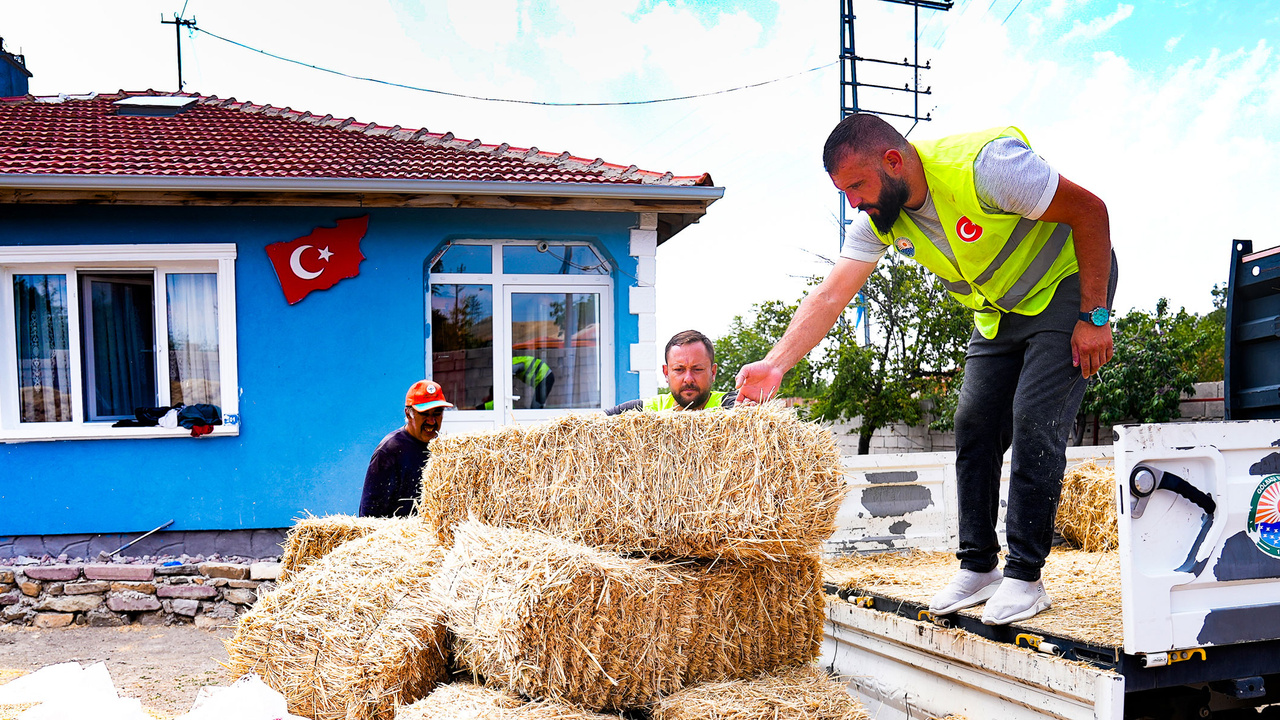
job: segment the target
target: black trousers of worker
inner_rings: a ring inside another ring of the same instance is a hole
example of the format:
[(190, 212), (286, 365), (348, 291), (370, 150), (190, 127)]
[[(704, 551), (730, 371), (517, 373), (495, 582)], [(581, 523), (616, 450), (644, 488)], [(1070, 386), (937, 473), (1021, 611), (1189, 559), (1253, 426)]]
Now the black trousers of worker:
[[(1037, 581), (1052, 543), (1054, 523), (1066, 463), (1065, 450), (1087, 383), (1072, 362), (1071, 338), (1079, 317), (1080, 290), (1078, 274), (1062, 279), (1052, 301), (1038, 316), (1004, 315), (997, 336), (989, 341), (974, 330), (966, 355), (965, 376), (955, 417), (957, 456), (956, 462), (961, 568), (984, 573), (997, 567), (1000, 546), (996, 532), (1003, 454), (1012, 447), (1006, 530), (1009, 551), (1003, 576), (1026, 581)], [(1113, 299), (1118, 268), (1113, 253), (1108, 294), (1108, 307)]]

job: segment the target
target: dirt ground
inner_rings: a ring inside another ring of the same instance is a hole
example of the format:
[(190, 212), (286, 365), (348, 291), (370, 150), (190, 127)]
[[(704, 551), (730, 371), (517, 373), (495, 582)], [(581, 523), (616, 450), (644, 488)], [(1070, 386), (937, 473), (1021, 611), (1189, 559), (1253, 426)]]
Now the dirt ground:
[(135, 625), (115, 628), (76, 627), (44, 630), (0, 625), (0, 681), (14, 675), (12, 671), (31, 672), (47, 665), (74, 660), (84, 665), (104, 660), (120, 696), (139, 698), (145, 707), (167, 718), (188, 712), (200, 688), (206, 686), (227, 686), (234, 680), (222, 665), (229, 658), (221, 641), (232, 637), (232, 629), (202, 630), (189, 625), (149, 627)]

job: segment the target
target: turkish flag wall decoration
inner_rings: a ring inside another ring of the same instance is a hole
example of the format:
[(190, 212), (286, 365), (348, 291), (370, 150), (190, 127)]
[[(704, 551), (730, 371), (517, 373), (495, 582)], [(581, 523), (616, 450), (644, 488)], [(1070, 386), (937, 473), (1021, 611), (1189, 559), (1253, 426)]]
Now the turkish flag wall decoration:
[(312, 291), (329, 289), (341, 280), (357, 276), (360, 262), (365, 259), (358, 246), (368, 229), (368, 214), (359, 217), (338, 220), (335, 227), (318, 227), (308, 235), (291, 241), (270, 244), (265, 248), (289, 304), (296, 304)]

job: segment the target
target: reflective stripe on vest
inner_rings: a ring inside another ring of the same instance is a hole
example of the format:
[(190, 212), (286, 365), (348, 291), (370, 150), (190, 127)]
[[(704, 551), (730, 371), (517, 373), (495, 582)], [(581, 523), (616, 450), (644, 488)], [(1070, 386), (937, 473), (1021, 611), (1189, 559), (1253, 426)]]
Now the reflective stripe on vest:
[[(676, 403), (672, 394), (664, 393), (645, 400), (643, 406), (644, 411), (682, 410), (686, 409)], [(701, 410), (718, 410), (723, 409), (721, 404), (727, 392), (713, 391)]]
[(1002, 312), (1036, 315), (1047, 306), (1060, 280), (1078, 270), (1069, 226), (1035, 221), (1015, 215), (987, 212), (978, 199), (973, 179), (973, 162), (989, 141), (1006, 136), (1027, 142), (1018, 128), (1005, 127), (914, 144), (923, 164), (930, 193), (945, 239), (940, 240), (927, 234), (904, 212), (887, 234), (871, 226), (882, 242), (900, 248), (904, 239), (914, 244), (913, 259), (932, 271), (957, 300), (974, 311), (975, 326), (987, 338), (995, 337)]

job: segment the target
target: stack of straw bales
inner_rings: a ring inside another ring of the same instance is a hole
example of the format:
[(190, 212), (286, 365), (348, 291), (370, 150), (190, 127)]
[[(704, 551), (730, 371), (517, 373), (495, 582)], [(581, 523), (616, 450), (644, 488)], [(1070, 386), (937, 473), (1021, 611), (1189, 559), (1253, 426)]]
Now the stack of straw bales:
[(1099, 464), (1091, 459), (1067, 469), (1063, 480), (1061, 498), (1056, 517), (1056, 529), (1072, 545), (1088, 552), (1105, 552), (1118, 548), (1118, 533), (1116, 511), (1116, 489), (1113, 467), (1109, 464)]
[[(233, 671), (255, 672), (287, 697), (291, 712), (323, 720), (477, 719), (598, 720), (606, 712), (650, 711), (667, 720), (706, 716), (703, 710), (682, 710), (674, 698), (719, 695), (742, 712), (715, 717), (781, 720), (855, 720), (857, 705), (838, 684), (805, 667), (817, 655), (822, 637), (824, 598), (818, 550), (831, 531), (845, 487), (832, 434), (799, 421), (785, 408), (766, 406), (723, 412), (628, 413), (617, 417), (569, 416), (540, 425), (438, 439), (425, 472), (420, 518), (388, 522), (359, 540), (371, 527), (349, 518), (316, 519), (290, 534), (296, 571), (245, 617), (229, 646)], [(449, 662), (476, 685), (446, 684)]]
[(340, 545), (350, 540), (359, 539), (398, 522), (407, 522), (408, 519), (360, 517), (345, 515), (330, 515), (319, 517), (309, 517), (297, 520), (286, 536), (281, 563), (281, 580), (287, 579), (312, 562), (326, 555)]
[(831, 531), (844, 488), (838, 453), (830, 432), (801, 422), (785, 409), (768, 406), (725, 412), (628, 413), (613, 418), (569, 416), (540, 425), (441, 439), (433, 447), (419, 508), (444, 545), (452, 545), (434, 584), (455, 641), (455, 660), (489, 685), (521, 695), (605, 711), (647, 706), (689, 685), (746, 679), (813, 660), (820, 648), (824, 603), (817, 549)]
[(231, 670), (238, 675), (254, 672), (285, 697), (291, 713), (322, 720), (379, 720), (391, 717), (395, 707), (423, 697), (448, 676), (447, 636), (437, 606), (429, 592), (430, 581), (445, 554), (427, 527), (419, 522), (399, 522), (358, 540), (350, 541), (299, 571), (294, 577), (260, 599), (252, 611), (242, 617), (228, 647)]

